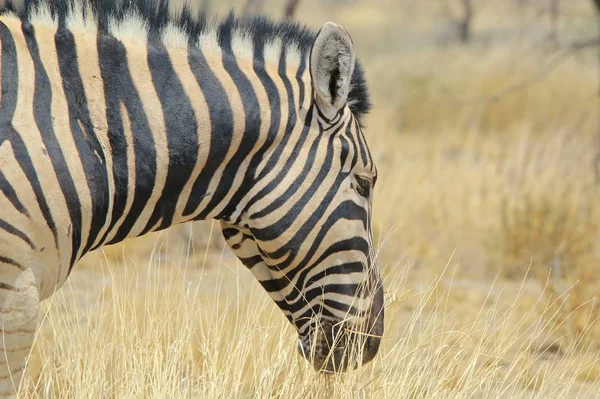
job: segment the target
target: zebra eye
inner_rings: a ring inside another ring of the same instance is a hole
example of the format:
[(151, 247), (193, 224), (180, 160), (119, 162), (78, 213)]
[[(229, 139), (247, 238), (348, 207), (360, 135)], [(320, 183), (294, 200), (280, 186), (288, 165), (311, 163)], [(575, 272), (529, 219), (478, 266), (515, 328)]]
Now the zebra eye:
[(355, 177), (358, 185), (357, 186), (357, 192), (362, 196), (366, 198), (370, 198), (371, 185), (370, 181), (368, 179), (358, 176)]

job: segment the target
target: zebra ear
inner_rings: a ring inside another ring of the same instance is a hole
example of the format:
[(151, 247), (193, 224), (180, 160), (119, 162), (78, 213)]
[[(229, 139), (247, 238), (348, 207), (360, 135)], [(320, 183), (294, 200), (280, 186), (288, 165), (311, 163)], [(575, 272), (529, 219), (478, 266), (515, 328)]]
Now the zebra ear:
[(347, 101), (350, 88), (350, 84), (355, 65), (355, 55), (353, 43), (349, 34), (340, 26), (328, 21), (319, 32), (312, 46), (310, 61), (310, 70), (312, 78), (312, 83), (316, 96), (316, 101), (319, 108), (327, 117), (333, 118)]

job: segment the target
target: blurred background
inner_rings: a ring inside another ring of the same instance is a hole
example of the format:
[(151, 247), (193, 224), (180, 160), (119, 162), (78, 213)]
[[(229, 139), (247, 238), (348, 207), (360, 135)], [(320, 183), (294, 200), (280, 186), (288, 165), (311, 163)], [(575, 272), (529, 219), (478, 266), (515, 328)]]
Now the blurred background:
[[(288, 367), (294, 356), (293, 333), (260, 288), (224, 246), (217, 222), (198, 222), (116, 245), (88, 255), (73, 273), (63, 298), (48, 306), (47, 328), (40, 345), (32, 386), (34, 392), (49, 381), (76, 392), (106, 392), (73, 386), (74, 373), (94, 374), (93, 370), (65, 367), (79, 356), (77, 339), (62, 337), (57, 324), (79, 332), (82, 348), (97, 347), (95, 363), (105, 365), (100, 372), (117, 393), (128, 387), (111, 370), (131, 370), (130, 358), (144, 358), (139, 342), (154, 341), (143, 333), (145, 328), (160, 336), (159, 342), (190, 342), (172, 368), (191, 363), (188, 377), (205, 396), (214, 391), (227, 398), (234, 392), (268, 396), (301, 397), (305, 394), (364, 397), (436, 397), (597, 397), (600, 387), (600, 54), (600, 0), (277, 0), (212, 1), (202, 3), (211, 13), (223, 14), (233, 7), (238, 14), (265, 14), (297, 20), (317, 29), (326, 21), (334, 21), (348, 29), (367, 75), (374, 106), (364, 129), (379, 171), (374, 203), (374, 230), (386, 291), (386, 337), (382, 354), (367, 373), (314, 388), (312, 373), (290, 384)], [(118, 331), (139, 331), (108, 355), (103, 352)], [(65, 316), (73, 301), (87, 316)], [(157, 331), (153, 325), (167, 316), (171, 327)], [(158, 381), (162, 368), (142, 371)], [(193, 316), (205, 324), (200, 330), (188, 323)], [(163, 330), (192, 331), (188, 338)], [(206, 366), (208, 357), (223, 367), (216, 369)], [(206, 324), (227, 328), (210, 334)], [(134, 314), (136, 322), (129, 326), (124, 315)], [(107, 314), (122, 321), (118, 325), (106, 320)], [(224, 336), (239, 342), (233, 350)], [(227, 363), (244, 364), (240, 371)], [(241, 330), (259, 332), (252, 338)], [(229, 319), (218, 312), (227, 309)]]
[(382, 178), (376, 190), (375, 220), (384, 263), (406, 258), (419, 267), (430, 269), (437, 263), (445, 264), (449, 257), (461, 264), (460, 271), (470, 278), (502, 277), (522, 279), (530, 262), (533, 270), (543, 275), (552, 268), (564, 278), (575, 266), (596, 267), (598, 234), (597, 213), (600, 176), (600, 3), (596, 0), (301, 0), (283, 1), (251, 0), (204, 2), (211, 12), (224, 13), (232, 7), (239, 13), (262, 13), (293, 18), (317, 29), (328, 19), (342, 24), (352, 35), (360, 61), (365, 65), (374, 106), (365, 129)]
[[(375, 228), (383, 266), (407, 260), (419, 272), (434, 273), (450, 259), (459, 264), (458, 273), (466, 278), (485, 279), (497, 277), (520, 280), (528, 271), (545, 280), (551, 270), (554, 279), (569, 278), (573, 273), (600, 277), (599, 217), (600, 161), (600, 3), (596, 0), (269, 0), (220, 1), (198, 0), (211, 14), (224, 14), (233, 8), (237, 14), (268, 14), (278, 18), (292, 18), (317, 29), (329, 19), (343, 25), (352, 34), (358, 57), (365, 66), (374, 107), (364, 128), (381, 174), (375, 194)], [(220, 251), (223, 245), (216, 223), (202, 222), (169, 230), (173, 243), (191, 240), (195, 251)]]

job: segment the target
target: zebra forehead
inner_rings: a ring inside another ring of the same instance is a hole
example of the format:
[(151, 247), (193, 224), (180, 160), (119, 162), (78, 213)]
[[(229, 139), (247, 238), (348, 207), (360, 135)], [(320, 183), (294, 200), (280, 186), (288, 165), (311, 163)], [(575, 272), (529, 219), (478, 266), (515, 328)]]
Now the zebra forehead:
[[(266, 16), (237, 17), (232, 13), (221, 19), (207, 17), (202, 8), (202, 2), (197, 0), (0, 0), (0, 14), (12, 14), (21, 18), (26, 18), (33, 24), (51, 25), (57, 27), (61, 24), (74, 31), (82, 30), (93, 33), (110, 34), (121, 40), (145, 43), (150, 40), (161, 40), (166, 47), (178, 48), (197, 45), (203, 49), (215, 49), (219, 53), (224, 52), (239, 57), (241, 53), (253, 57), (255, 61), (277, 63), (284, 54), (287, 67), (299, 66), (308, 61), (316, 32), (296, 22), (276, 21)], [(358, 61), (352, 78), (348, 104), (355, 116), (360, 120), (370, 109), (371, 104), (363, 71)]]

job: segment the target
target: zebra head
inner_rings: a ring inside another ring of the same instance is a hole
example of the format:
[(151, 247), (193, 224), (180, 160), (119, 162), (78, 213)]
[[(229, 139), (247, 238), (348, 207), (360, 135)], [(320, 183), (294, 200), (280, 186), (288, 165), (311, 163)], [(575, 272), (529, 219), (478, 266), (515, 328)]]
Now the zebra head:
[[(352, 98), (353, 85), (358, 79), (363, 86), (362, 70), (356, 64), (353, 43), (348, 33), (336, 24), (326, 23), (313, 41), (303, 80), (307, 87), (301, 89), (313, 95), (296, 106), (297, 122), (287, 145), (277, 162), (259, 172), (255, 186), (248, 195), (247, 212), (235, 223), (222, 221), (223, 233), (232, 250), (253, 273), (298, 331), (300, 352), (320, 371), (340, 371), (371, 361), (377, 352), (383, 330), (383, 293), (381, 279), (374, 260), (371, 229), (372, 193), (377, 177), (377, 172), (364, 138)], [(365, 88), (363, 100), (367, 104)]]

